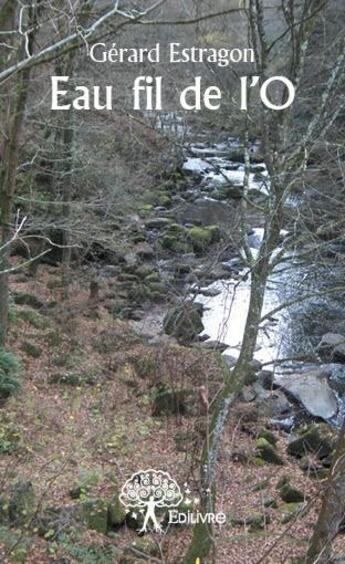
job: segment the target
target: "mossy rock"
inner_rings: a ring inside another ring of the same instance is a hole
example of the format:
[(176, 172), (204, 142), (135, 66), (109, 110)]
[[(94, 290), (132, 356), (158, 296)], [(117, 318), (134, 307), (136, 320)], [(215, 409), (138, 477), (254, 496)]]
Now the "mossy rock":
[(24, 341), (21, 346), (21, 350), (26, 354), (34, 358), (38, 358), (41, 356), (42, 352), (41, 348), (40, 348), (32, 343), (27, 341)]
[(206, 227), (202, 227), (194, 226), (188, 229), (188, 236), (192, 244), (193, 250), (198, 253), (204, 252), (211, 244), (220, 240), (220, 231), (218, 225), (211, 225)]
[(324, 479), (328, 476), (329, 472), (329, 468), (324, 466), (320, 463), (315, 463), (315, 461), (309, 459), (307, 455), (300, 460), (299, 465), (302, 471), (312, 478), (318, 479), (320, 480)]
[(287, 450), (288, 454), (298, 458), (304, 457), (307, 452), (315, 453), (319, 459), (327, 457), (332, 453), (335, 447), (335, 434), (326, 423), (314, 423), (301, 430), (300, 434), (296, 438), (292, 439), (288, 445)]
[(266, 478), (256, 483), (253, 487), (252, 491), (255, 492), (262, 491), (266, 489), (269, 485), (270, 483), (270, 479), (268, 478)]
[(282, 500), (287, 503), (296, 503), (303, 502), (305, 501), (305, 497), (303, 493), (295, 487), (288, 482), (285, 482), (279, 489), (279, 494)]
[(156, 278), (157, 276), (159, 280), (159, 276), (158, 274), (154, 269), (154, 268), (149, 265), (145, 264), (143, 264), (136, 267), (136, 273), (137, 275), (146, 279), (150, 277)]
[(60, 332), (58, 331), (51, 331), (44, 335), (44, 341), (51, 347), (57, 347), (61, 346), (63, 342), (63, 338)]
[(225, 185), (224, 186), (220, 186), (218, 189), (213, 192), (212, 193), (212, 197), (215, 199), (221, 200), (232, 199), (241, 199), (243, 195), (243, 187), (241, 186)]
[(26, 305), (31, 307), (35, 309), (39, 309), (44, 307), (45, 303), (39, 298), (35, 295), (23, 292), (14, 292), (13, 295), (13, 299), (16, 305)]
[(35, 311), (30, 309), (20, 309), (22, 310), (18, 311), (18, 316), (25, 321), (29, 323), (34, 327), (37, 329), (45, 329), (50, 326), (50, 321)]
[(8, 513), (10, 522), (19, 527), (21, 526), (26, 527), (31, 524), (36, 513), (37, 509), (37, 500), (32, 483), (29, 481), (20, 479), (13, 484), (10, 490), (9, 496)]
[(249, 526), (249, 532), (255, 532), (264, 529), (265, 525), (269, 524), (271, 521), (270, 515), (266, 512), (255, 512), (245, 517), (238, 517), (230, 516), (229, 522), (233, 526)]
[(153, 416), (157, 416), (177, 414), (194, 414), (195, 407), (198, 403), (196, 393), (194, 389), (187, 389), (178, 391), (168, 390), (159, 391), (154, 398), (153, 408), (152, 412)]
[(145, 276), (145, 283), (158, 282), (162, 281), (161, 280), (160, 276), (158, 272), (152, 271), (152, 273), (148, 275)]
[(147, 280), (145, 280), (145, 285), (146, 283), (147, 285), (149, 290), (154, 294), (154, 293), (163, 294), (166, 298), (166, 292), (167, 290), (165, 284), (161, 282), (150, 282), (147, 284)]
[(76, 373), (70, 373), (66, 372), (66, 373), (59, 374), (61, 373), (54, 374), (53, 373), (48, 381), (52, 384), (62, 384), (72, 386), (79, 386), (83, 384), (84, 383), (86, 383), (87, 379), (81, 375)]
[(156, 205), (168, 208), (171, 206), (172, 202), (172, 198), (165, 192), (161, 192), (163, 193), (158, 194), (156, 198)]
[(138, 560), (147, 560), (151, 557), (160, 557), (160, 550), (159, 545), (148, 539), (144, 538), (139, 538), (124, 549), (123, 556), (120, 560), (120, 564), (131, 563), (135, 564)]
[(281, 523), (284, 524), (288, 523), (291, 521), (300, 514), (303, 515), (303, 510), (306, 504), (302, 503), (284, 503), (283, 505), (278, 508), (278, 510), (281, 515)]
[(273, 447), (276, 447), (277, 441), (277, 439), (273, 432), (267, 429), (263, 429), (259, 431), (258, 438), (263, 438), (267, 440)]
[(277, 508), (278, 506), (277, 502), (275, 498), (270, 496), (267, 496), (263, 498), (263, 506), (266, 508)]
[(165, 333), (187, 342), (194, 340), (197, 335), (205, 329), (202, 320), (202, 307), (195, 303), (191, 302), (185, 302), (169, 311), (164, 318), (163, 324)]
[(86, 527), (97, 532), (105, 534), (108, 529), (108, 502), (101, 500), (88, 500), (78, 505), (77, 511), (77, 515)]
[(113, 527), (117, 527), (121, 525), (125, 522), (126, 518), (126, 514), (125, 510), (123, 506), (120, 502), (118, 495), (115, 495), (109, 503), (108, 508), (108, 527), (112, 528)]
[(282, 465), (283, 461), (281, 457), (274, 446), (263, 437), (256, 440), (256, 447), (259, 457), (266, 462), (278, 465)]
[(184, 226), (177, 223), (171, 223), (167, 231), (167, 234), (176, 236), (180, 236), (185, 237), (187, 233), (187, 229)]
[(22, 435), (20, 427), (18, 427), (16, 423), (9, 418), (3, 410), (0, 419), (0, 454), (11, 454), (19, 448), (22, 440)]
[(161, 241), (161, 244), (164, 249), (177, 253), (183, 253), (187, 251), (188, 249), (188, 245), (187, 245), (185, 240), (180, 240), (177, 236), (173, 235), (164, 235)]

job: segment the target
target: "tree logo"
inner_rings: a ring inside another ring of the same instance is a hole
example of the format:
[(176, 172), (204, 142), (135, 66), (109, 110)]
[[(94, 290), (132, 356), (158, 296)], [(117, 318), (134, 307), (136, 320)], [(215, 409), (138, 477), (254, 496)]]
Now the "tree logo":
[(184, 500), (179, 486), (175, 480), (166, 472), (160, 470), (148, 469), (146, 470), (141, 470), (133, 474), (126, 482), (122, 488), (119, 498), (121, 503), (128, 509), (133, 508), (138, 508), (141, 514), (145, 514), (143, 525), (139, 532), (147, 532), (149, 522), (151, 521), (155, 532), (164, 533), (156, 517), (156, 509), (161, 508), (171, 508), (176, 507)]

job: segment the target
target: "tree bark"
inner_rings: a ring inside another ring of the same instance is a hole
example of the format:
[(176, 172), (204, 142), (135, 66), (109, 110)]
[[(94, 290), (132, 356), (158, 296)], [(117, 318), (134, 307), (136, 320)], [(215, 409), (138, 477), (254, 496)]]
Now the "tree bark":
[[(6, 271), (9, 266), (10, 245), (8, 243), (11, 237), (12, 209), (16, 183), (16, 176), (20, 138), (26, 103), (30, 73), (29, 68), (17, 75), (13, 90), (9, 94), (6, 114), (7, 122), (7, 126), (5, 130), (5, 137), (3, 155), (0, 174), (0, 222), (1, 232), (0, 255), (0, 346), (4, 346), (6, 339), (8, 327), (9, 293), (9, 275)], [(35, 17), (35, 10), (31, 7), (28, 11), (28, 27), (32, 29)], [(33, 42), (33, 33), (29, 33), (28, 49), (31, 51)], [(16, 10), (14, 5), (11, 15), (11, 19), (14, 20)], [(21, 55), (24, 50), (24, 44), (19, 50)]]
[(331, 469), (323, 495), (321, 508), (318, 519), (309, 546), (306, 559), (306, 564), (328, 564), (331, 560), (331, 555), (332, 541), (339, 531), (340, 526), (344, 522), (345, 510), (345, 426), (343, 426), (338, 439), (337, 447)]

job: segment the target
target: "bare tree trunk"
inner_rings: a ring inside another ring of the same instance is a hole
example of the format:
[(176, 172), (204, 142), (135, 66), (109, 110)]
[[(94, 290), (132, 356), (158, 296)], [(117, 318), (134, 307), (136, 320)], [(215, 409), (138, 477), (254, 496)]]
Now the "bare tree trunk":
[[(6, 271), (9, 265), (10, 248), (7, 244), (10, 239), (11, 235), (12, 206), (16, 183), (16, 173), (18, 157), (20, 135), (24, 116), (30, 73), (29, 69), (18, 75), (15, 80), (14, 91), (9, 94), (7, 109), (7, 126), (5, 130), (5, 135), (3, 157), (1, 164), (0, 181), (0, 210), (1, 214), (0, 273), (0, 346), (4, 345), (6, 340), (8, 324), (9, 292), (9, 276)], [(32, 28), (35, 17), (35, 10), (31, 7), (28, 11), (28, 27)], [(11, 18), (13, 26), (15, 21), (16, 7), (12, 4)], [(33, 40), (33, 33), (29, 33), (28, 49), (31, 52)], [(24, 50), (24, 44), (20, 50)]]
[[(200, 465), (201, 510), (203, 514), (215, 511), (216, 481), (216, 468), (219, 446), (225, 424), (231, 407), (236, 400), (243, 386), (248, 370), (248, 366), (253, 358), (258, 334), (265, 291), (269, 270), (269, 257), (265, 256), (257, 262), (253, 269), (249, 309), (239, 358), (232, 372), (227, 374), (224, 387), (215, 405), (212, 419), (208, 431), (208, 435), (204, 444)], [(184, 560), (184, 564), (195, 564), (197, 557), (204, 561), (212, 552), (214, 545), (212, 526), (208, 523), (197, 523), (194, 528), (192, 540)]]
[(329, 477), (324, 491), (322, 505), (316, 525), (310, 543), (305, 564), (328, 564), (331, 560), (331, 554), (332, 542), (339, 530), (341, 523), (344, 522), (345, 510), (345, 426), (343, 426), (338, 439), (337, 447)]

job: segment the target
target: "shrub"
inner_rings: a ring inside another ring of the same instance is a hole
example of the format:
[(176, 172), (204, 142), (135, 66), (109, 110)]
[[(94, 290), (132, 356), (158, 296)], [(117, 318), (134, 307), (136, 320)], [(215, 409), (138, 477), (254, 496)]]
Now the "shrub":
[(0, 400), (6, 399), (17, 392), (20, 387), (20, 383), (17, 377), (20, 373), (21, 367), (20, 361), (17, 356), (13, 353), (0, 348)]

